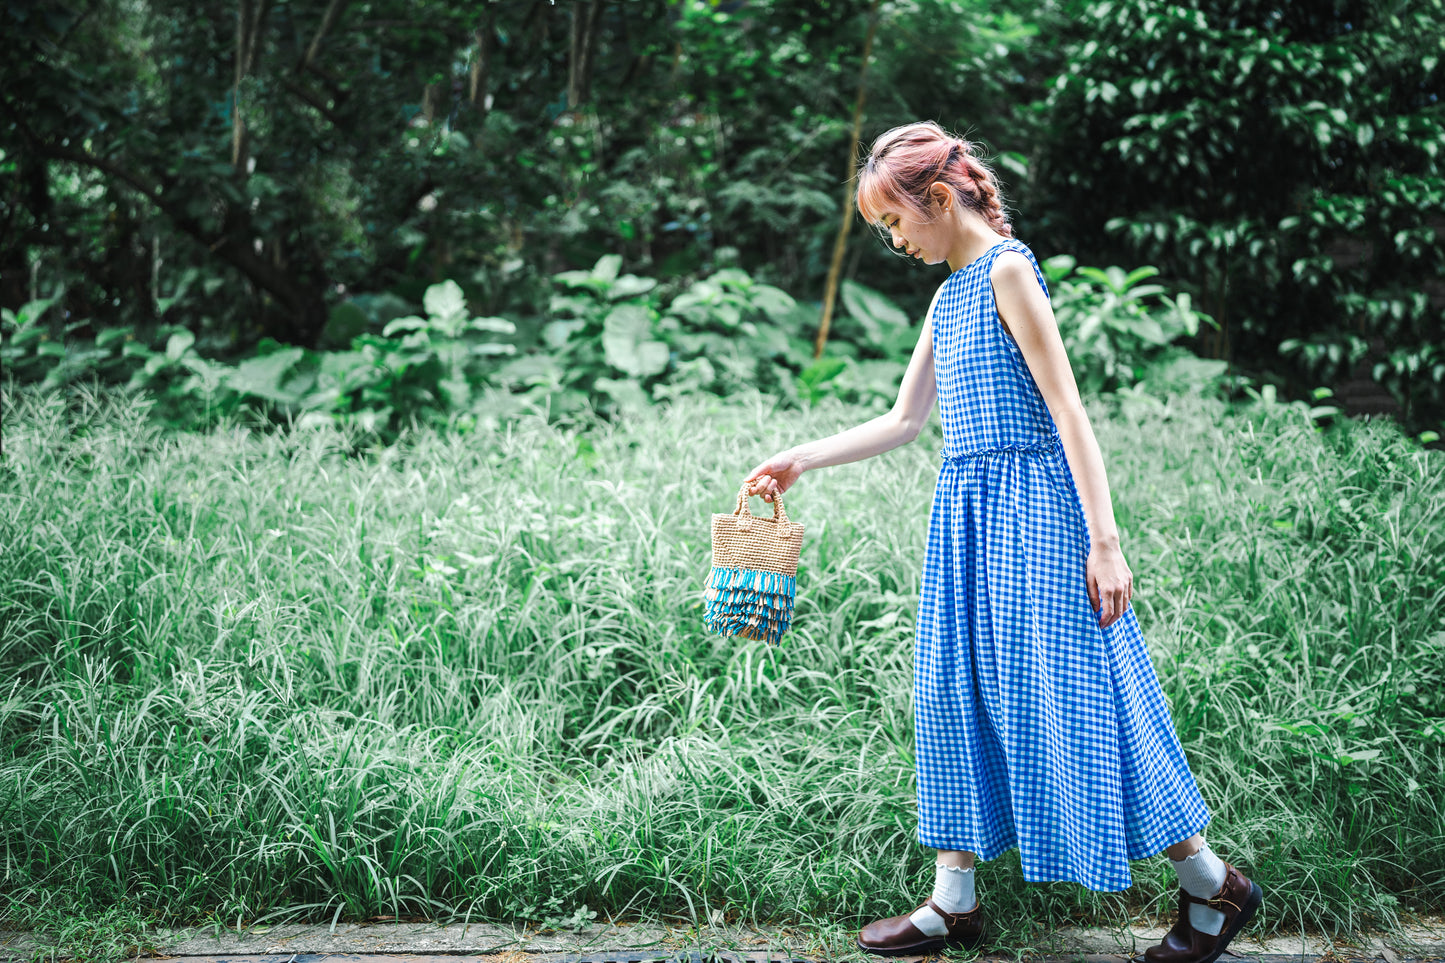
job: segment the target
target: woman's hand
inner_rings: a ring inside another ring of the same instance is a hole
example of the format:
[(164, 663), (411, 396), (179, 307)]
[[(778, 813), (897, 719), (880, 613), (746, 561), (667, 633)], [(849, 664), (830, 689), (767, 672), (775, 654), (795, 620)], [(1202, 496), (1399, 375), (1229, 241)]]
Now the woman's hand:
[(805, 469), (800, 460), (790, 449), (779, 453), (760, 463), (745, 477), (744, 484), (748, 485), (748, 495), (761, 495), (765, 501), (772, 502), (774, 494), (781, 494), (794, 484)]
[(1132, 599), (1132, 574), (1119, 548), (1106, 545), (1095, 545), (1091, 550), (1086, 563), (1086, 574), (1089, 599), (1092, 607), (1100, 616), (1100, 627), (1106, 627), (1122, 616)]

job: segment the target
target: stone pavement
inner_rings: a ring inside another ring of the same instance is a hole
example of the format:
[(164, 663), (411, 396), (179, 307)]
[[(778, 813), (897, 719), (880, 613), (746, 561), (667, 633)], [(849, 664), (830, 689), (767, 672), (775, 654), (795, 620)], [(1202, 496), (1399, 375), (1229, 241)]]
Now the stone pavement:
[[(433, 963), (463, 963), (458, 957), (482, 958), (481, 963), (519, 963), (687, 961), (732, 960), (742, 963), (848, 959), (874, 960), (853, 947), (854, 931), (835, 944), (824, 943), (809, 927), (762, 930), (727, 924), (715, 917), (713, 926), (668, 926), (651, 924), (605, 923), (574, 931), (539, 931), (534, 927), (471, 923), (438, 924), (385, 921), (337, 924), (253, 926), (238, 931), (197, 928), (155, 931), (131, 950), (130, 956), (191, 959), (187, 963), (380, 963), (389, 959), (411, 963), (436, 957)], [(1392, 933), (1363, 936), (1353, 943), (1310, 937), (1237, 938), (1221, 961), (1253, 960), (1263, 963), (1301, 963), (1377, 960), (1392, 963), (1445, 960), (1445, 919), (1427, 918)], [(980, 960), (1035, 961), (1039, 963), (1126, 963), (1163, 938), (1164, 928), (1133, 927), (1117, 929), (1064, 929), (1030, 947), (990, 946)], [(31, 959), (45, 948), (26, 934), (0, 932), (0, 959)]]

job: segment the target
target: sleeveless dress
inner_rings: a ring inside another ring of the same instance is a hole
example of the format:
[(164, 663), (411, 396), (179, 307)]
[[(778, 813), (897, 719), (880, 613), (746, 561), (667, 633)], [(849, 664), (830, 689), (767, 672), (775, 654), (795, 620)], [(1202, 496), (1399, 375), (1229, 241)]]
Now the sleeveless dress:
[(1128, 860), (1149, 857), (1203, 829), (1210, 817), (1187, 764), (1132, 607), (1103, 629), (1087, 594), (1088, 525), (1055, 423), (1014, 340), (998, 318), (989, 272), (998, 256), (1009, 249), (1025, 254), (1047, 296), (1047, 285), (1028, 246), (1009, 238), (951, 275), (942, 285), (932, 307), (934, 362), (945, 444), (931, 511), (916, 625), (914, 703), (919, 844), (933, 848), (970, 851), (987, 861), (1017, 845), (1024, 877), (1028, 881), (1073, 880), (1092, 890), (1117, 891), (1131, 886)]

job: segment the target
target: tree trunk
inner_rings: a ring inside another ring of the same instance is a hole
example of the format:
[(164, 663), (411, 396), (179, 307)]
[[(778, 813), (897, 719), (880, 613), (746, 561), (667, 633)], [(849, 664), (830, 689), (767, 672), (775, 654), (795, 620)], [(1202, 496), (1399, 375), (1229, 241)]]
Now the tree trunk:
[(231, 164), (239, 170), (244, 147), (245, 127), (242, 117), (241, 98), (241, 84), (245, 74), (245, 65), (247, 57), (248, 35), (252, 9), (257, 0), (239, 0), (237, 12), (236, 45), (231, 109), (232, 113), (232, 141)]
[(237, 16), (237, 38), (232, 96), (232, 164), (237, 173), (244, 177), (248, 156), (247, 133), (244, 121), (241, 100), (241, 84), (254, 68), (259, 55), (261, 30), (271, 5), (271, 0), (239, 0)]
[(493, 31), (494, 13), (492, 7), (488, 5), (482, 26), (475, 31), (476, 55), (471, 65), (468, 100), (473, 109), (477, 111), (479, 120), (485, 118), (487, 111), (486, 97), (489, 78), (491, 36)]
[(597, 28), (602, 0), (577, 0), (572, 9), (569, 58), (568, 93), (568, 109), (575, 109), (587, 100), (590, 94), (590, 80)]
[(857, 178), (857, 153), (866, 94), (866, 77), (877, 27), (879, 0), (872, 0), (869, 11), (869, 22), (862, 57), (848, 150), (849, 173), (844, 199), (842, 219), (836, 239), (825, 289), (825, 295), (819, 331), (816, 339), (814, 357), (820, 358), (827, 339), (835, 303), (848, 236), (854, 219), (853, 204)]

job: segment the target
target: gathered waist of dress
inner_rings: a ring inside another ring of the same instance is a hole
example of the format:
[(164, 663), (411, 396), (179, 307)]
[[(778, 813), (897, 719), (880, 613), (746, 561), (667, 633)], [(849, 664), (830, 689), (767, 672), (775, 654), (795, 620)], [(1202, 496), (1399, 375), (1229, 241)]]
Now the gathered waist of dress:
[(941, 457), (947, 462), (961, 462), (984, 456), (1009, 452), (1047, 452), (1062, 444), (1057, 431), (1048, 436), (1041, 436), (1037, 441), (1024, 443), (1014, 443), (997, 446), (983, 447), (965, 450), (950, 450), (946, 447), (940, 450)]

